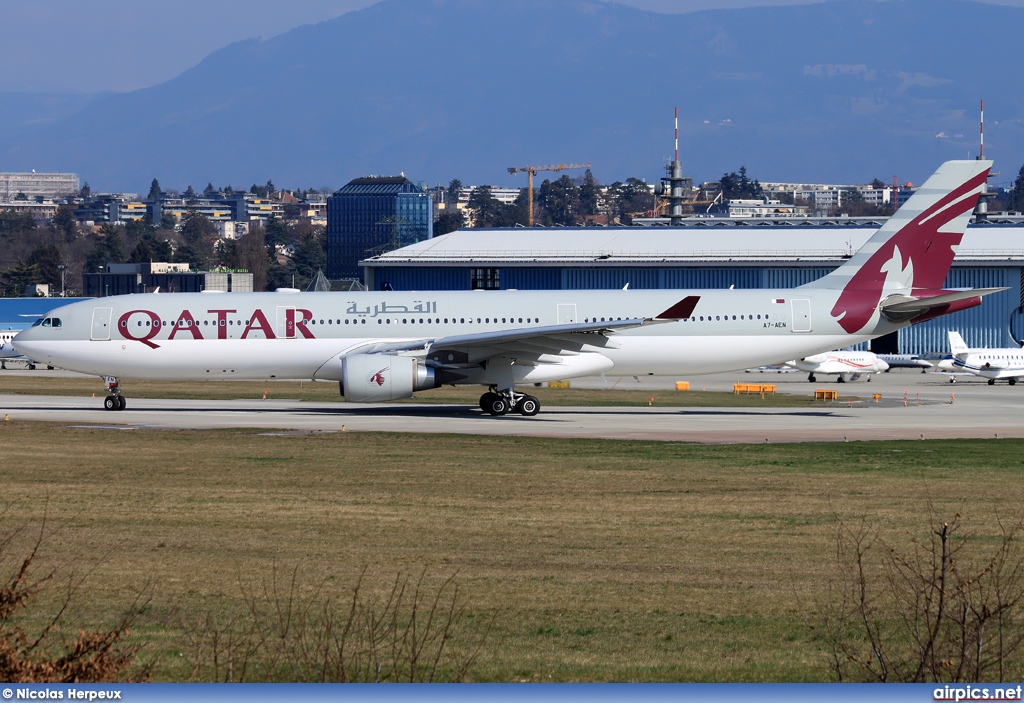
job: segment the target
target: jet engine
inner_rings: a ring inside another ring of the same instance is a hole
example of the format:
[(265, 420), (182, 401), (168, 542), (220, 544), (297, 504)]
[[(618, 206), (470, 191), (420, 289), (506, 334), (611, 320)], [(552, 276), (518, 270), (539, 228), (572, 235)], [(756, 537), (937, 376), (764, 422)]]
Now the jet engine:
[(440, 375), (435, 375), (434, 369), (426, 366), (416, 358), (391, 355), (363, 354), (356, 354), (342, 358), (342, 380), (339, 384), (339, 390), (348, 402), (365, 403), (380, 402), (412, 397), (415, 391), (436, 388), (441, 385)]

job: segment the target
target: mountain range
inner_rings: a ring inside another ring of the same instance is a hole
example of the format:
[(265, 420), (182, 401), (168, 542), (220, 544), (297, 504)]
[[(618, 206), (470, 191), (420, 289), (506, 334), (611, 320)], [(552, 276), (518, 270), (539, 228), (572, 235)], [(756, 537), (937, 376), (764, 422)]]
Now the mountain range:
[(127, 93), (80, 96), (0, 94), (0, 170), (74, 171), (96, 191), (146, 192), (154, 176), (166, 187), (246, 186), (272, 179), (279, 187), (337, 187), (360, 175), (403, 173), (413, 181), (525, 185), (525, 176), (506, 172), (512, 166), (589, 161), (599, 182), (661, 176), (673, 149), (673, 107), (680, 107), (680, 154), (686, 175), (709, 181), (741, 166), (761, 181), (861, 183), (898, 176), (901, 182), (922, 180), (943, 160), (978, 155), (978, 99), (986, 99), (986, 153), (1009, 181), (1024, 158), (1024, 81), (1015, 61), (1024, 27), (1024, 9), (960, 0), (837, 0), (811, 5), (661, 14), (593, 0), (383, 0), (374, 6), (268, 39), (232, 43), (168, 82)]

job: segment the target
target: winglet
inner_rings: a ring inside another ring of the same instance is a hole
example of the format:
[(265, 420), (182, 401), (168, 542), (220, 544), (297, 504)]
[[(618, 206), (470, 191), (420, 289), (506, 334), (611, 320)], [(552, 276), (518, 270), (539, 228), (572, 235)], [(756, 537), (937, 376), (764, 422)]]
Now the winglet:
[(655, 319), (684, 319), (690, 317), (700, 299), (700, 296), (687, 296), (660, 314), (655, 316)]

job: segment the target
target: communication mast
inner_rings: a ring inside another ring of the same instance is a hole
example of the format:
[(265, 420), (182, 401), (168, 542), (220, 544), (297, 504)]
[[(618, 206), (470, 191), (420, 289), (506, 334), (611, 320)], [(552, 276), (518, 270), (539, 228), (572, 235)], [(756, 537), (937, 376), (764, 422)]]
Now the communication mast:
[(590, 161), (585, 164), (565, 164), (538, 166), (539, 165), (532, 165), (521, 167), (511, 167), (507, 169), (509, 173), (514, 175), (520, 172), (526, 172), (528, 175), (528, 204), (529, 210), (528, 223), (531, 228), (534, 224), (534, 199), (533, 195), (534, 189), (534, 177), (537, 172), (544, 171), (550, 171), (557, 172), (565, 170), (588, 169), (592, 166)]
[(667, 176), (662, 178), (660, 183), (656, 185), (656, 194), (668, 201), (670, 224), (674, 226), (682, 225), (683, 217), (683, 203), (693, 199), (683, 193), (692, 187), (692, 178), (682, 176), (682, 165), (679, 159), (678, 138), (678, 107), (675, 107), (675, 143), (674, 158), (666, 167)]

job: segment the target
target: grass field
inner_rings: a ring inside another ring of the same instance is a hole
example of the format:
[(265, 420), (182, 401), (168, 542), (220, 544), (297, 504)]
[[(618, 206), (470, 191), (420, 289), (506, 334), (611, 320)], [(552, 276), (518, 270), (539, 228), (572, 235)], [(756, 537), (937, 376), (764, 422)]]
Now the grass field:
[(182, 680), (189, 676), (187, 645), (172, 608), (191, 614), (243, 612), (240, 583), (251, 585), (275, 569), (297, 573), (308, 588), (323, 583), (342, 597), (364, 568), (367, 588), (381, 592), (399, 572), (417, 574), (425, 567), (433, 585), (454, 574), (470, 616), (452, 644), (459, 647), (491, 623), (484, 654), (470, 672), (472, 681), (819, 681), (831, 678), (826, 653), (807, 628), (804, 606), (819, 600), (834, 573), (835, 517), (865, 518), (896, 543), (927, 534), (929, 501), (938, 512), (963, 512), (966, 527), (985, 537), (996, 534), (996, 517), (1019, 517), (1024, 500), (1019, 440), (713, 446), (615, 441), (355, 433), (262, 435), (254, 431), (173, 431), (70, 429), (58, 424), (0, 422), (4, 527), (38, 526), (47, 512), (49, 531), (41, 564), (94, 570), (76, 603), (74, 621), (95, 624), (115, 618), (148, 580), (155, 593), (133, 636), (146, 641), (143, 657), (154, 660), (157, 680)]

